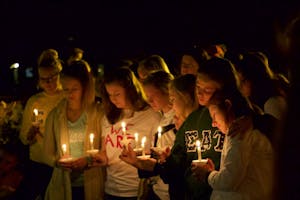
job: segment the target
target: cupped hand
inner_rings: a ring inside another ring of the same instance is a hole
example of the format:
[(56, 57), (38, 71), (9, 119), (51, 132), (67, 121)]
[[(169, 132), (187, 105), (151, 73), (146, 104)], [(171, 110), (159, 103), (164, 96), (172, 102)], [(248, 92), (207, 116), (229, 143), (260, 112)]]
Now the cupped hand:
[(91, 155), (92, 159), (92, 166), (103, 166), (107, 165), (108, 160), (105, 152), (104, 151), (100, 151), (99, 153)]
[(159, 156), (159, 159), (161, 163), (165, 162), (168, 157), (170, 156), (171, 152), (171, 151), (170, 147), (167, 147), (164, 151), (163, 150)]
[(29, 144), (30, 145), (31, 145), (37, 142), (37, 140), (36, 136), (39, 134), (41, 134), (39, 128), (40, 127), (35, 126), (31, 126), (31, 127), (28, 132), (27, 135), (27, 140)]
[(136, 165), (137, 161), (138, 162), (136, 153), (129, 144), (127, 148), (123, 148), (123, 149), (119, 157), (121, 160), (131, 165)]
[(191, 170), (193, 174), (193, 175), (197, 180), (201, 181), (205, 181), (205, 180), (207, 173), (211, 172), (211, 171), (215, 170), (215, 167), (213, 161), (210, 159), (209, 158), (206, 164), (198, 163), (192, 163), (191, 166)]

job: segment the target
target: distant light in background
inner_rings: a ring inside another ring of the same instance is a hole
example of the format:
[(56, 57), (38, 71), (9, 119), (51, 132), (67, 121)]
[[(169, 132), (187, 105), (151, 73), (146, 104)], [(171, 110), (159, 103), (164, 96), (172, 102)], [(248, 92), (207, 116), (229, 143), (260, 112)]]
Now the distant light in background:
[(13, 63), (10, 67), (10, 69), (18, 69), (19, 67), (19, 63)]
[(104, 74), (104, 65), (103, 64), (99, 64), (97, 68), (97, 75), (98, 77), (102, 77)]
[(14, 84), (17, 85), (19, 84), (19, 74), (18, 70), (20, 65), (18, 64), (20, 63), (13, 63), (10, 67), (11, 70), (12, 68), (13, 76)]
[(28, 78), (33, 78), (34, 74), (33, 73), (33, 68), (31, 67), (27, 68), (25, 70), (25, 77)]
[(71, 36), (70, 36), (66, 39), (69, 41), (74, 41), (75, 39), (75, 37)]

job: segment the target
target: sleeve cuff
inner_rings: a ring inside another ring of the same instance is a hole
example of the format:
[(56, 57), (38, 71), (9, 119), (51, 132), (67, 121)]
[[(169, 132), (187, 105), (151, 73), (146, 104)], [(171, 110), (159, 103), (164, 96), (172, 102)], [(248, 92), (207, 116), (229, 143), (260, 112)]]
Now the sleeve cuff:
[(211, 180), (215, 173), (219, 173), (216, 171), (211, 171), (207, 173), (206, 176), (206, 180), (205, 178), (206, 183), (208, 183), (210, 185)]

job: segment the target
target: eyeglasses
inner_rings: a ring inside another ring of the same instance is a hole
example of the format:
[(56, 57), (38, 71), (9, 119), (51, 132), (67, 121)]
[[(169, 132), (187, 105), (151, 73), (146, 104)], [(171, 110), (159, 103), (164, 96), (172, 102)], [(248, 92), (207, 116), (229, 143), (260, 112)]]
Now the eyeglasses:
[(57, 80), (58, 75), (60, 74), (58, 73), (56, 73), (52, 75), (47, 77), (40, 77), (39, 80), (43, 83), (49, 83)]

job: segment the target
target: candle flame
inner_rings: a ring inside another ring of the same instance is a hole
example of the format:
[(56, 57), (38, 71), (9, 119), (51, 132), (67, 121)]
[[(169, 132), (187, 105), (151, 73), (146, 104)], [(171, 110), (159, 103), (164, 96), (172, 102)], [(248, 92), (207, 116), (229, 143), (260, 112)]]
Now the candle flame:
[(141, 144), (142, 148), (144, 148), (146, 140), (146, 136), (145, 135), (142, 139)]
[(161, 137), (162, 133), (161, 135), (162, 129), (160, 125), (158, 128), (158, 136), (157, 147), (161, 147), (162, 146), (162, 142), (161, 139), (162, 141)]
[(94, 147), (93, 140), (94, 142), (94, 133), (90, 133), (90, 137), (89, 135), (90, 139), (90, 148), (93, 149)]
[(126, 123), (124, 122), (121, 123), (123, 135), (127, 134), (126, 133)]
[(199, 149), (201, 142), (200, 144), (200, 140), (198, 140), (196, 141), (196, 145)]
[(34, 108), (36, 109), (33, 109), (33, 112), (35, 116), (38, 116), (38, 109)]
[(67, 150), (67, 146), (68, 145), (64, 144), (62, 146), (63, 153), (65, 154)]
[(200, 140), (197, 140), (196, 143), (198, 156), (198, 160), (201, 160), (202, 159), (201, 150), (201, 144)]
[(94, 138), (94, 134), (92, 132), (89, 137), (90, 137), (90, 141), (93, 142)]
[(196, 146), (199, 147), (201, 146), (201, 144), (200, 140), (197, 140), (196, 142)]
[(139, 137), (138, 133), (135, 133), (134, 135), (136, 143), (138, 140), (138, 135)]
[(122, 122), (121, 125), (124, 130), (126, 127), (126, 123), (124, 122)]
[(158, 128), (158, 133), (161, 133), (162, 131), (162, 127), (160, 125)]

